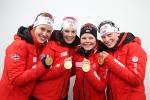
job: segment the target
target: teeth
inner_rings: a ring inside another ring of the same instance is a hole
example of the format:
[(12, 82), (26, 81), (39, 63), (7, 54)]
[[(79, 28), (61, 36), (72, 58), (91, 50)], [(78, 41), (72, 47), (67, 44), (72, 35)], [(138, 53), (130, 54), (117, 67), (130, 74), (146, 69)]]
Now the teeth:
[(84, 44), (87, 45), (91, 45), (91, 43), (86, 43), (88, 44)]
[(72, 40), (74, 38), (67, 38), (68, 40)]

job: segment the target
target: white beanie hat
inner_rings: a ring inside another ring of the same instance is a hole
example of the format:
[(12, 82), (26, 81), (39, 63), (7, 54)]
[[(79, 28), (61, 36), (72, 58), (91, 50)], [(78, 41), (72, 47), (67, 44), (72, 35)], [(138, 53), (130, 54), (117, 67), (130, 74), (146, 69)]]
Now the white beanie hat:
[(73, 17), (66, 17), (62, 19), (64, 20), (63, 21), (61, 27), (63, 29), (69, 28), (73, 28), (73, 29), (77, 30), (77, 20)]
[(119, 30), (119, 28), (115, 26), (115, 23), (111, 21), (107, 20), (106, 20), (102, 22), (101, 22), (98, 27), (98, 30), (101, 35), (106, 34), (104, 33), (114, 32), (118, 32)]
[(100, 34), (102, 35), (109, 32), (118, 32), (118, 29), (117, 28), (110, 25), (110, 24), (107, 24), (103, 25), (100, 29)]
[[(54, 20), (52, 15), (48, 13), (41, 13), (36, 19), (33, 24), (33, 27), (35, 27), (42, 24), (48, 25), (53, 28)], [(49, 16), (48, 17), (48, 15), (49, 15)]]

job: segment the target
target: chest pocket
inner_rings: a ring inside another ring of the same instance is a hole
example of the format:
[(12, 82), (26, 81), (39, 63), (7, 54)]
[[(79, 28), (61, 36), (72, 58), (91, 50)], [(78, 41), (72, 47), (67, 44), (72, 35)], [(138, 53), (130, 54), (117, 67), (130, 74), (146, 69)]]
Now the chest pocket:
[(59, 50), (61, 49), (57, 50), (59, 49), (56, 50), (55, 48), (54, 53), (55, 51), (53, 62), (54, 60), (53, 64), (64, 64), (64, 62), (65, 58), (69, 57), (68, 51), (66, 50)]

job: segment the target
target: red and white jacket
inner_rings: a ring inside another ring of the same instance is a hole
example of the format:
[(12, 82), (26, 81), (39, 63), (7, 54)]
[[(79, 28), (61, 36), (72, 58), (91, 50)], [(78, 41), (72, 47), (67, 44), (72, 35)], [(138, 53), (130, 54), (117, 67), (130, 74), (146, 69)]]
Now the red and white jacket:
[(147, 57), (145, 52), (140, 45), (140, 41), (139, 38), (135, 37), (136, 38), (132, 39), (131, 40), (132, 36), (130, 33), (120, 33), (121, 36), (120, 41), (117, 46), (117, 48), (112, 51), (110, 50), (109, 54), (106, 58), (104, 63), (109, 69), (110, 74), (109, 75), (108, 95), (108, 100), (146, 100), (144, 85), (145, 70), (146, 66)]
[[(0, 100), (29, 100), (30, 96), (35, 84), (36, 80), (36, 78), (40, 76), (47, 71), (44, 67), (42, 63), (39, 61), (38, 63), (39, 56), (40, 58), (40, 53), (42, 49), (43, 46), (37, 42), (35, 37), (33, 33), (25, 33), (27, 32), (27, 28), (22, 27), (19, 29), (19, 33), (14, 37), (14, 41), (7, 47), (6, 52), (4, 67), (4, 69), (1, 81), (0, 82)], [(22, 34), (24, 37), (19, 36)]]
[[(66, 69), (64, 66), (65, 61), (67, 58), (71, 58), (71, 60), (74, 54), (75, 54), (76, 46), (70, 46), (70, 47), (62, 45), (63, 40), (61, 41), (62, 40), (57, 41), (59, 40), (54, 41), (52, 40), (48, 42), (44, 49), (42, 54), (44, 55), (48, 54), (52, 57), (53, 61), (51, 67), (47, 73), (46, 73), (41, 77), (38, 80), (37, 86), (36, 86), (34, 91), (33, 92), (33, 97), (40, 100), (61, 100), (65, 98), (67, 98), (68, 94), (70, 79), (73, 73), (74, 75), (73, 68), (69, 69)], [(63, 34), (60, 32), (55, 36), (54, 37), (56, 38)], [(63, 39), (61, 36), (60, 39)], [(53, 33), (55, 34), (54, 31)]]
[(96, 54), (96, 48), (89, 56), (87, 59), (89, 60), (90, 64), (90, 71), (86, 72), (85, 73), (82, 69), (82, 65), (84, 64), (82, 64), (84, 60), (84, 56), (77, 53), (74, 57), (73, 59), (75, 67), (76, 78), (73, 90), (74, 98), (74, 100), (106, 100), (105, 91), (105, 90), (107, 83), (107, 71), (109, 71), (105, 68), (107, 67), (101, 66), (99, 65), (98, 60), (100, 56), (97, 52)]

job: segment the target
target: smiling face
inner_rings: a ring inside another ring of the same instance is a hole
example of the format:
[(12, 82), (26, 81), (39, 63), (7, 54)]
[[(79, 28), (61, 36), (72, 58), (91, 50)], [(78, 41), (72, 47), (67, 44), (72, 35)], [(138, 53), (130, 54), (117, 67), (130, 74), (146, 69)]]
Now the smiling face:
[(81, 47), (82, 47), (87, 51), (93, 49), (96, 45), (96, 40), (94, 36), (92, 34), (88, 33), (84, 33), (81, 37), (80, 39), (80, 43)]
[(119, 34), (115, 32), (107, 32), (109, 33), (104, 33), (101, 37), (103, 42), (108, 48), (112, 48), (116, 45), (119, 38), (117, 37), (121, 34)]
[(76, 30), (73, 28), (66, 28), (62, 30), (63, 37), (65, 41), (67, 44), (72, 44), (70, 43), (74, 42), (76, 35)]
[(41, 43), (43, 43), (49, 39), (53, 29), (52, 28), (51, 26), (42, 24), (43, 25), (39, 25), (34, 28), (34, 32), (35, 36), (36, 37), (38, 42)]

